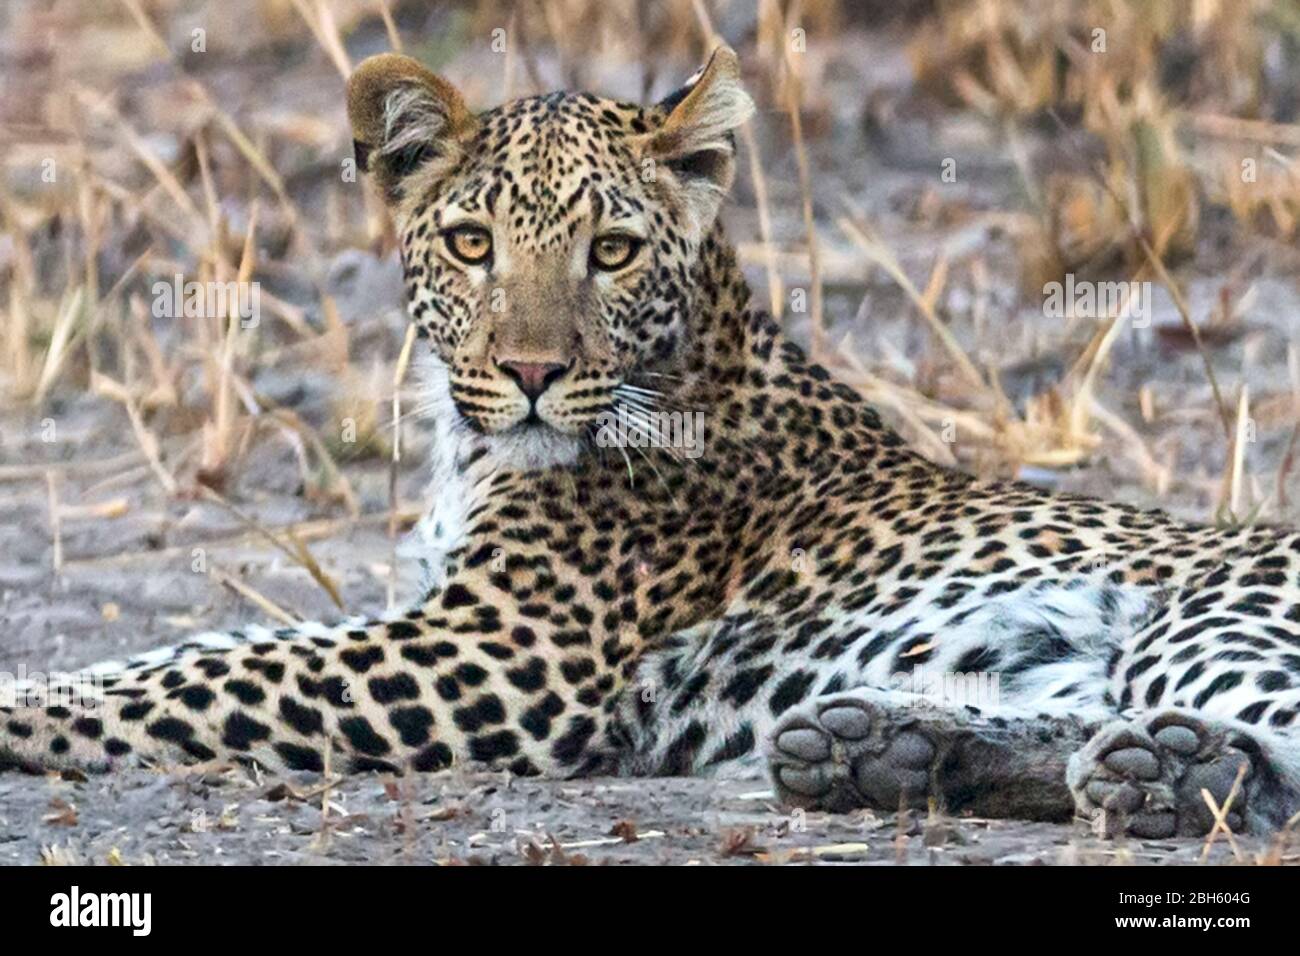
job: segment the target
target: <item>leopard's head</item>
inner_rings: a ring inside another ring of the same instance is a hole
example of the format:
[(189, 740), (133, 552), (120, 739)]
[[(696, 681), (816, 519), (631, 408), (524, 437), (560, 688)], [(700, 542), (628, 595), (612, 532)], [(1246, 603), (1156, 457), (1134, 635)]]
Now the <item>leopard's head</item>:
[(635, 405), (658, 376), (668, 382), (690, 344), (690, 317), (702, 290), (695, 288), (696, 263), (734, 175), (733, 131), (754, 109), (741, 86), (736, 55), (723, 46), (683, 88), (656, 105), (646, 107), (580, 94), (557, 93), (517, 100), (475, 115), (452, 85), (407, 57), (389, 53), (363, 61), (348, 84), (348, 109), (359, 163), (381, 189), (398, 229), (410, 316), (444, 367), (451, 401), (447, 411), (492, 442), (502, 460), (534, 466), (572, 461), (599, 415), (624, 401)]

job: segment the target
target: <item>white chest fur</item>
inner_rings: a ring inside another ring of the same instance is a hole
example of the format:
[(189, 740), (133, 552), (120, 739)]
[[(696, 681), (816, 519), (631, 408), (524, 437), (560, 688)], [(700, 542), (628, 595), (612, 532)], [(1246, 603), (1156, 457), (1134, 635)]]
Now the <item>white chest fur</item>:
[(451, 399), (446, 366), (431, 356), (419, 368), (422, 388), (421, 407), (428, 409), (428, 418), (433, 428), (432, 456), (430, 478), (425, 495), (426, 511), (398, 550), (398, 558), (417, 561), (422, 571), (422, 587), (426, 590), (444, 586), (447, 576), (447, 555), (464, 545), (467, 539), (469, 515), (483, 499), (491, 470), (491, 465), (481, 459), (472, 465), (468, 464), (483, 439), (468, 430), (457, 414)]

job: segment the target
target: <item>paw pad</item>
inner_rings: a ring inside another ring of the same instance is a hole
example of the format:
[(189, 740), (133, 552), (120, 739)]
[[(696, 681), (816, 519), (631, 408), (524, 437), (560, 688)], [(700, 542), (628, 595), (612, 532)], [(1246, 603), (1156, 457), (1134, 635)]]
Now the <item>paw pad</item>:
[(1155, 740), (1169, 750), (1182, 755), (1192, 755), (1200, 748), (1200, 740), (1197, 734), (1191, 728), (1180, 725), (1169, 725), (1155, 732)]
[(850, 740), (858, 740), (867, 737), (871, 728), (871, 720), (866, 711), (859, 707), (841, 706), (832, 706), (822, 711), (819, 719), (825, 728), (837, 737)]
[(1158, 758), (1148, 749), (1137, 747), (1128, 747), (1112, 751), (1105, 756), (1104, 763), (1106, 767), (1120, 775), (1148, 781), (1155, 780), (1160, 776), (1160, 766)]

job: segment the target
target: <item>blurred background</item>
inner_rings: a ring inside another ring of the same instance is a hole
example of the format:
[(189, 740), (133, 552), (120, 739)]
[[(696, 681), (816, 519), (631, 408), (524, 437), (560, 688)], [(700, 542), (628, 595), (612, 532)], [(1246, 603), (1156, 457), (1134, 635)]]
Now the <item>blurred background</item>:
[[(562, 87), (640, 101), (668, 94), (697, 68), (718, 36), (737, 48), (760, 112), (741, 135), (740, 178), (724, 214), (760, 303), (825, 364), (864, 391), (928, 458), (974, 471), (1156, 506), (1205, 522), (1298, 520), (1294, 459), (1300, 430), (1300, 3), (1293, 0), (578, 0), (402, 2), (398, 0), (8, 0), (0, 9), (0, 621), (7, 622), (0, 664), (36, 657), (67, 665), (244, 617), (291, 619), (397, 601), (412, 586), (396, 569), (394, 545), (419, 508), (425, 435), (410, 409), (416, 402), (391, 222), (353, 167), (343, 104), (344, 77), (366, 55), (398, 48), (457, 83), (474, 108)], [(184, 280), (258, 282), (261, 319), (252, 327), (226, 316), (158, 317), (153, 285)], [(1150, 310), (1139, 318), (1060, 313), (1047, 306), (1046, 286), (1076, 280), (1150, 282)]]

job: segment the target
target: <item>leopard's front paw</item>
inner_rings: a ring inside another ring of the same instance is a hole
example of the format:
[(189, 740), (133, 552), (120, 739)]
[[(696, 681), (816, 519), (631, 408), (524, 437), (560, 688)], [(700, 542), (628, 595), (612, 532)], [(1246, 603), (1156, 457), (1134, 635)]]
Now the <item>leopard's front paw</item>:
[(774, 730), (768, 745), (769, 765), (778, 796), (784, 804), (840, 812), (866, 806), (886, 810), (926, 806), (936, 748), (910, 716), (884, 704), (885, 694), (862, 689), (815, 699), (786, 713)]
[(1124, 834), (1149, 839), (1205, 835), (1214, 824), (1214, 816), (1201, 791), (1208, 791), (1217, 806), (1223, 807), (1244, 764), (1243, 782), (1225, 819), (1230, 828), (1238, 831), (1247, 817), (1254, 768), (1249, 754), (1231, 745), (1231, 733), (1208, 720), (1180, 711), (1169, 710), (1132, 720), (1115, 721), (1101, 728), (1069, 762), (1067, 777), (1078, 815), (1093, 822), (1107, 838)]

